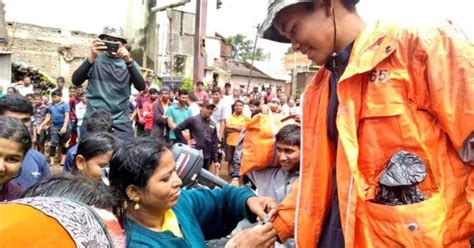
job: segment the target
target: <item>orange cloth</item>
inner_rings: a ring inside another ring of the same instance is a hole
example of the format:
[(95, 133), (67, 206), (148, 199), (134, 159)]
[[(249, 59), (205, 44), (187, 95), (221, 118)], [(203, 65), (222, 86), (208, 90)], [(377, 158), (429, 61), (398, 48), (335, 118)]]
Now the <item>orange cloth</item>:
[[(250, 120), (250, 118), (242, 114), (238, 116), (234, 114), (227, 119), (227, 124), (229, 125), (236, 126), (242, 128), (244, 128)], [(239, 138), (240, 132), (234, 131), (235, 130), (230, 130), (229, 132), (228, 130), (227, 140), (227, 144), (232, 146), (236, 146)]]
[[(298, 194), (294, 190), (285, 200), (291, 210), (291, 204), (297, 209), (278, 213), (275, 227), (280, 238), (293, 236), (286, 217), (296, 214), (296, 242), (301, 248), (317, 246), (330, 205), (330, 197), (332, 182), (332, 166), (337, 166), (337, 183), (341, 221), (346, 247), (468, 247), (468, 240), (474, 236), (474, 214), (472, 209), (474, 185), (474, 170), (467, 164), (463, 163), (458, 154), (465, 140), (474, 129), (474, 117), (473, 46), (456, 32), (451, 25), (421, 30), (412, 28), (378, 24), (366, 28), (355, 41), (349, 64), (338, 84), (339, 105), (337, 119), (339, 137), (337, 154), (333, 151), (328, 135), (327, 119), (329, 88), (329, 71), (321, 69), (306, 89), (303, 98), (302, 149), (302, 162)], [(427, 178), (418, 186), (429, 199), (421, 203), (401, 206), (388, 206), (371, 203), (377, 191), (379, 177), (392, 155), (401, 150), (406, 150), (423, 158), (427, 166)]]
[(8, 204), (0, 204), (0, 246), (6, 248), (10, 247), (14, 248), (19, 247), (77, 247), (71, 238), (66, 230), (59, 224), (57, 220), (32, 207), (24, 205), (10, 203)]

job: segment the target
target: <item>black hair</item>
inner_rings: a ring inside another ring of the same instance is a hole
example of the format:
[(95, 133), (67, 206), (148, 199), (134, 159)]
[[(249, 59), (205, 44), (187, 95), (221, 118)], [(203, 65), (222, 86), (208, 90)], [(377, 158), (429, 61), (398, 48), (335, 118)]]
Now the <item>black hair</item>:
[(52, 98), (54, 96), (60, 96), (61, 97), (63, 95), (61, 90), (59, 89), (57, 89), (53, 91), (51, 93)]
[(260, 100), (261, 99), (254, 99), (250, 101), (249, 105), (253, 105), (259, 107), (261, 103)]
[(40, 94), (35, 93), (37, 94), (33, 94), (33, 98), (38, 98), (36, 97), (42, 98), (42, 95)]
[(217, 93), (221, 93), (221, 89), (220, 88), (216, 86), (217, 87), (213, 87), (211, 91), (211, 94)]
[(285, 145), (293, 146), (297, 146), (300, 147), (301, 133), (301, 129), (299, 125), (293, 124), (288, 124), (280, 129), (280, 130), (276, 135), (275, 140), (276, 138), (276, 143), (281, 143)]
[(155, 88), (150, 88), (148, 91), (149, 94), (157, 94), (158, 92), (159, 91)]
[(36, 83), (34, 84), (33, 85), (33, 89), (42, 89), (42, 86), (40, 84)]
[(237, 103), (241, 103), (242, 105), (246, 105), (245, 104), (243, 101), (239, 99), (239, 100), (234, 101), (234, 105)]
[(61, 76), (59, 77), (55, 80), (63, 82), (64, 83), (65, 82), (65, 78)]
[[(87, 161), (95, 157), (106, 153), (114, 150), (120, 141), (111, 134), (107, 132), (95, 132), (93, 133), (87, 133), (85, 137), (81, 139), (78, 145), (76, 154), (74, 158), (80, 155)], [(76, 163), (76, 159), (74, 159), (73, 166), (73, 173), (77, 174), (78, 171)]]
[(7, 92), (9, 89), (12, 89), (14, 93), (17, 93), (18, 92), (15, 87), (11, 86), (7, 88)]
[(202, 84), (200, 85), (204, 85), (203, 81), (199, 81), (195, 84), (197, 85)]
[(23, 155), (26, 155), (27, 151), (31, 148), (32, 144), (31, 136), (29, 131), (27, 127), (19, 120), (15, 118), (3, 116), (0, 116), (0, 138), (4, 138), (21, 144), (23, 152)]
[(105, 110), (101, 109), (96, 109), (98, 110), (93, 111), (88, 119), (84, 122), (86, 133), (99, 132), (112, 132), (113, 124), (112, 114), (109, 112)]
[(59, 197), (83, 203), (87, 205), (103, 209), (112, 208), (119, 203), (119, 196), (109, 187), (101, 182), (78, 175), (64, 174), (57, 174), (42, 179), (38, 182), (30, 187), (23, 193), (22, 198), (33, 197)]
[(227, 82), (227, 84), (226, 82), (224, 87), (231, 87), (232, 86), (231, 83)]
[(197, 98), (194, 93), (190, 93), (188, 96), (191, 101), (194, 102), (198, 99)]
[(20, 113), (29, 114), (33, 114), (33, 107), (26, 97), (19, 95), (8, 95), (1, 99), (0, 102), (0, 115), (4, 115), (7, 111)]
[(33, 98), (34, 96), (34, 94), (33, 93), (29, 93), (25, 95), (26, 98), (30, 97)]
[(109, 177), (110, 185), (120, 192), (121, 192), (124, 199), (128, 199), (126, 192), (127, 187), (131, 185), (141, 188), (146, 187), (148, 180), (153, 174), (155, 170), (159, 165), (162, 155), (169, 147), (164, 143), (160, 141), (144, 138), (140, 138), (135, 140), (126, 142), (121, 144), (115, 149), (109, 164), (110, 168)]
[(189, 95), (189, 94), (188, 90), (184, 89), (180, 89), (178, 92), (178, 96), (185, 95)]

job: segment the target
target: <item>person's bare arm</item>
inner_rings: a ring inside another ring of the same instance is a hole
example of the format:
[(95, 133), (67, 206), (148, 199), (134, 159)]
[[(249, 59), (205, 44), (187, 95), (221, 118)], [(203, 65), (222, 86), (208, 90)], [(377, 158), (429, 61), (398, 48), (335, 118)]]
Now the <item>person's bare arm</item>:
[(226, 125), (226, 121), (225, 120), (221, 120), (220, 123), (220, 131), (218, 135), (218, 138), (221, 142), (223, 138), (224, 137)]
[(70, 113), (68, 112), (65, 113), (64, 123), (60, 131), (61, 134), (65, 134), (67, 132), (67, 128), (69, 123), (69, 119)]
[(36, 128), (37, 133), (39, 134), (39, 132), (47, 126), (51, 119), (51, 114), (49, 113), (47, 113), (45, 118), (43, 122)]
[(177, 127), (176, 126), (174, 122), (171, 118), (167, 118), (167, 122), (170, 129), (173, 130)]

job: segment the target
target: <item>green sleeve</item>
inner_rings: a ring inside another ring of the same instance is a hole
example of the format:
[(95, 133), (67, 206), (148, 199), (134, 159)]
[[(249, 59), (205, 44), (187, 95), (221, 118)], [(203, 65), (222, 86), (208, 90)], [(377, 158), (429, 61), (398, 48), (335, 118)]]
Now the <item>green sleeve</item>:
[(251, 221), (255, 221), (256, 217), (248, 208), (246, 202), (248, 198), (255, 196), (255, 195), (249, 188), (243, 187), (236, 187), (226, 186), (222, 189), (220, 188), (216, 188), (212, 190), (206, 189), (201, 189), (183, 190), (186, 199), (200, 225), (206, 239), (210, 239), (219, 238), (227, 235), (234, 229), (238, 222), (245, 218)]

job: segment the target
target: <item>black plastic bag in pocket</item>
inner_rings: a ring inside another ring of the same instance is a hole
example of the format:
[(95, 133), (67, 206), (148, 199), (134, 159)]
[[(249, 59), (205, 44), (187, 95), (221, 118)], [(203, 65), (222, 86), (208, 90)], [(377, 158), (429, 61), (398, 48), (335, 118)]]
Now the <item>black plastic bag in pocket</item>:
[(416, 186), (426, 178), (426, 166), (423, 160), (416, 155), (405, 151), (400, 151), (392, 156), (387, 167), (383, 172), (379, 180), (379, 190), (373, 202), (386, 205), (404, 205), (416, 203), (426, 200), (426, 198), (422, 192)]

